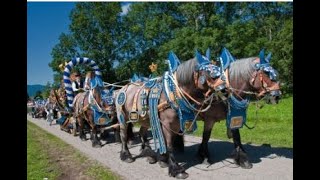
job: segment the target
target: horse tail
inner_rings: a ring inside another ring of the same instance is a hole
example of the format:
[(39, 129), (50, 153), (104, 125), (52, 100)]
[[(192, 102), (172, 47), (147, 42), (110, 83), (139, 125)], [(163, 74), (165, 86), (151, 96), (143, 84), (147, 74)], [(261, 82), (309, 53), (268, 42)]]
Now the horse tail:
[(88, 65), (92, 68), (94, 69), (95, 73), (96, 76), (102, 79), (102, 74), (99, 68), (95, 62), (95, 61), (85, 57), (81, 58), (74, 58), (70, 61), (68, 63), (65, 67), (63, 75), (63, 79), (66, 93), (67, 97), (67, 103), (70, 108), (73, 108), (74, 93), (73, 92), (71, 83), (70, 78), (71, 71), (73, 67), (79, 64), (84, 64)]

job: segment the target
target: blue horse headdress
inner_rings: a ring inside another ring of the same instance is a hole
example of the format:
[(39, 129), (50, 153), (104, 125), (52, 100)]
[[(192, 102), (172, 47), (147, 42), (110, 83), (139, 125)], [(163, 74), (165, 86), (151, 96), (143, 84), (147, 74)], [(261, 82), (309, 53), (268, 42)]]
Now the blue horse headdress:
[(133, 82), (135, 82), (139, 80), (139, 78), (137, 74), (135, 72), (130, 81)]
[(170, 51), (168, 60), (169, 64), (169, 71), (170, 73), (174, 73), (177, 69), (180, 64), (181, 64), (179, 59), (178, 58), (173, 52), (174, 51)]
[(220, 56), (220, 57), (222, 61), (223, 70), (227, 69), (230, 65), (230, 63), (234, 62), (235, 60), (235, 59), (228, 50), (224, 47)]
[(266, 73), (268, 74), (270, 79), (275, 81), (276, 79), (277, 81), (278, 76), (278, 72), (274, 69), (273, 68), (270, 64), (271, 57), (271, 53), (270, 52), (266, 58), (264, 56), (264, 49), (262, 49), (259, 54), (260, 62), (255, 65), (255, 68), (258, 70), (262, 70)]
[(204, 70), (208, 71), (210, 75), (212, 78), (216, 78), (220, 76), (221, 76), (221, 72), (219, 67), (214, 65), (209, 61), (210, 55), (210, 50), (207, 50), (207, 56), (202, 56), (196, 49), (196, 58), (198, 63), (197, 70)]
[(93, 89), (97, 86), (101, 87), (105, 87), (103, 86), (103, 82), (100, 77), (96, 76), (94, 78), (90, 80), (90, 85), (92, 90)]

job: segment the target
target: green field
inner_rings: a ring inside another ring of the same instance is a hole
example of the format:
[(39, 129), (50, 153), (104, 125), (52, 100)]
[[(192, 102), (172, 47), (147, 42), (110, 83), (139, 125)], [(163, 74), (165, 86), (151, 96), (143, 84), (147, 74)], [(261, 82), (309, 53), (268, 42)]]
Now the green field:
[[(263, 108), (257, 111), (257, 116), (256, 113), (256, 107), (251, 103), (249, 107), (247, 113), (247, 122), (248, 126), (252, 126), (257, 123), (254, 129), (250, 130), (244, 126), (240, 131), (241, 137), (243, 143), (264, 144), (269, 144), (273, 147), (286, 147), (293, 148), (293, 97), (289, 96), (281, 99), (279, 103), (275, 105), (270, 104), (265, 104)], [(226, 133), (226, 121), (224, 120), (215, 124), (210, 138), (214, 138), (224, 140), (228, 140)], [(203, 124), (202, 120), (197, 122), (198, 127), (197, 131), (192, 134), (198, 136), (202, 136), (203, 128)]]
[(51, 134), (48, 133), (29, 121), (27, 121), (27, 179), (34, 180), (41, 180), (47, 177), (49, 180), (58, 179), (75, 179), (79, 178), (78, 174), (72, 177), (68, 177), (71, 173), (84, 174), (86, 177), (86, 179), (108, 180), (113, 179), (111, 180), (121, 179), (121, 177), (117, 175), (112, 172), (107, 168), (101, 165), (96, 161), (90, 160), (82, 154), (77, 150), (60, 139)]

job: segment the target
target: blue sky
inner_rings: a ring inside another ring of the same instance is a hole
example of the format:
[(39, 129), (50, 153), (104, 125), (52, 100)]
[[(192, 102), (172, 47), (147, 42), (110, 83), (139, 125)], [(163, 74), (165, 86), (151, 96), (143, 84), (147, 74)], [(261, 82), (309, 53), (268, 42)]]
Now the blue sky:
[(48, 65), (52, 58), (51, 55), (51, 50), (58, 42), (59, 35), (63, 32), (68, 32), (68, 27), (70, 23), (69, 16), (70, 13), (75, 4), (74, 2), (28, 2), (27, 5), (27, 84), (31, 85), (34, 84), (40, 84), (45, 85), (49, 81), (51, 84), (53, 81), (53, 72)]
[[(52, 60), (51, 53), (52, 48), (58, 43), (58, 38), (62, 32), (69, 33), (68, 27), (70, 23), (69, 16), (70, 12), (75, 6), (75, 2), (28, 2), (27, 5), (27, 85), (40, 84), (44, 85), (48, 82), (53, 83), (53, 73), (52, 69), (48, 65), (51, 60)], [(127, 13), (128, 3), (123, 3), (122, 7), (125, 14)]]

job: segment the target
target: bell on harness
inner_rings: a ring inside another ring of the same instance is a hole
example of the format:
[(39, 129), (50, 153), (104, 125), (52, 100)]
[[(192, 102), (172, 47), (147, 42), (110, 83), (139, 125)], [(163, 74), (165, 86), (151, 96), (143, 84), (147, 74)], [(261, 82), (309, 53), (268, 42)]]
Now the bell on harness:
[(138, 121), (139, 117), (139, 115), (137, 111), (131, 111), (129, 114), (129, 121), (135, 122)]

